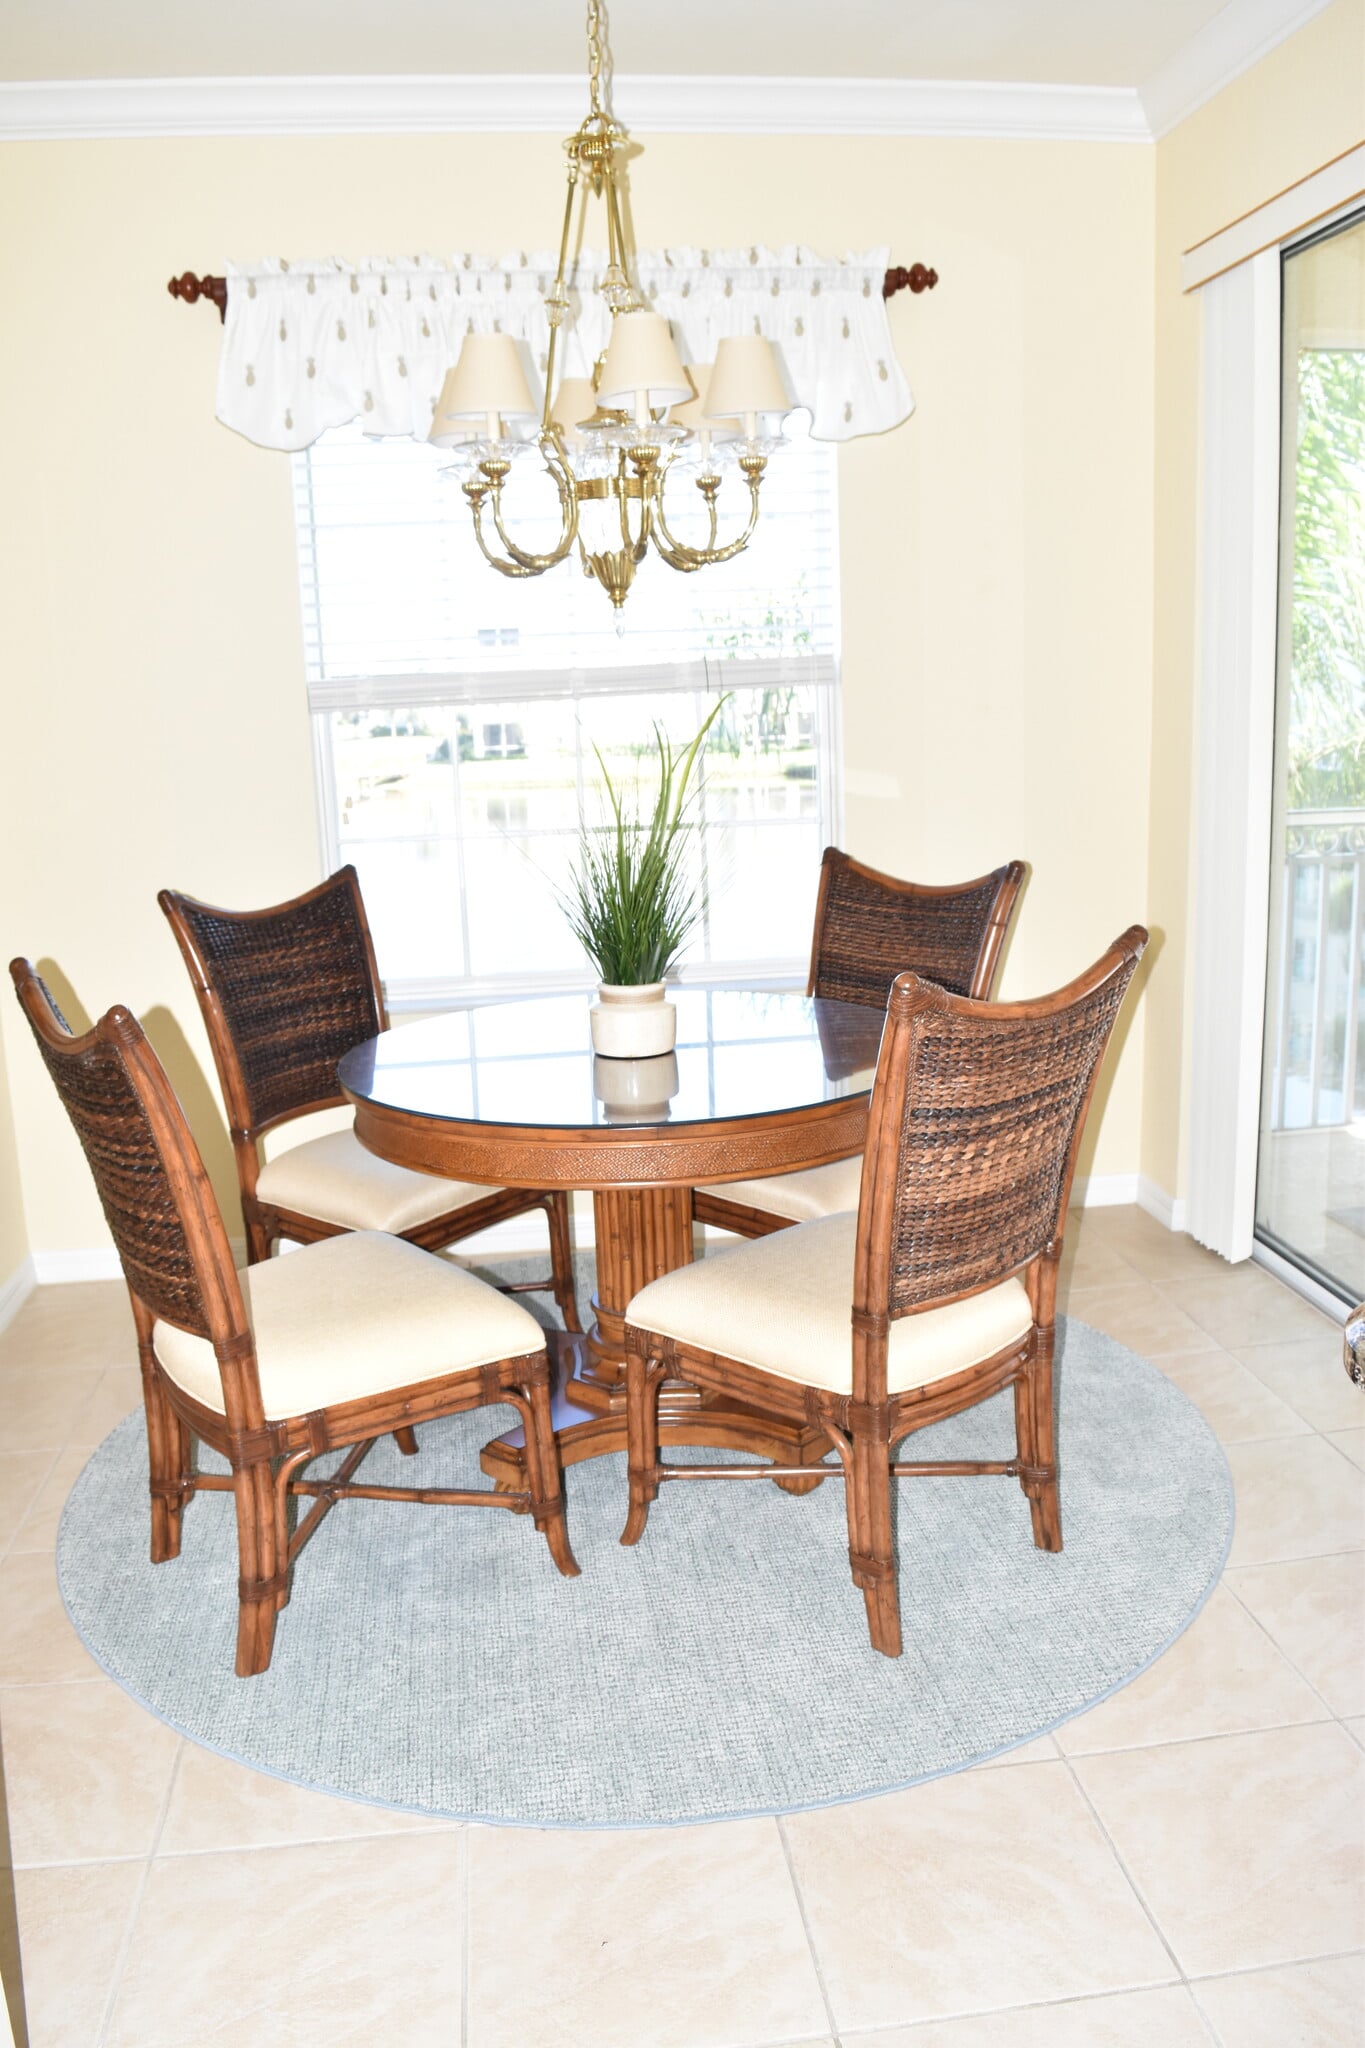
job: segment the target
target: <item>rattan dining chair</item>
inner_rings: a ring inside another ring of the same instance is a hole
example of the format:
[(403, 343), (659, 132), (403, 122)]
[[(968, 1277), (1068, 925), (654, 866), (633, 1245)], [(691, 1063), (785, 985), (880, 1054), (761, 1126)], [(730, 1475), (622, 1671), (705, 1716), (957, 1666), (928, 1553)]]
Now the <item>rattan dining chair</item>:
[[(86, 1154), (129, 1287), (137, 1336), (149, 1450), (152, 1562), (179, 1555), (184, 1507), (199, 1490), (231, 1491), (235, 1498), (239, 1561), (236, 1672), (249, 1677), (269, 1667), (278, 1612), (288, 1602), (290, 1567), (337, 1499), (353, 1498), (496, 1507), (531, 1514), (561, 1574), (577, 1576), (565, 1520), (559, 1459), (550, 1416), (550, 1376), (542, 1329), (528, 1311), (462, 1269), (387, 1234), (361, 1231), (332, 1237), (237, 1275), (219, 1208), (180, 1104), (135, 1017), (116, 1006), (83, 1036), (73, 1036), (33, 966), (20, 958), (9, 968), (41, 1053)], [(511, 1404), (526, 1426), (527, 1486), (522, 1492), (366, 1485), (353, 1477), (374, 1440), (391, 1432), (413, 1450), (412, 1425), (492, 1404)], [(230, 1474), (195, 1472), (190, 1458), (195, 1435), (227, 1459)], [(334, 1473), (308, 1481), (301, 1470), (320, 1454), (343, 1447), (348, 1453)], [(286, 1513), (291, 1497), (315, 1503), (290, 1535)]]
[[(955, 994), (986, 1000), (992, 992), (1026, 868), (1019, 860), (967, 882), (934, 887), (905, 881), (864, 865), (832, 845), (823, 852), (807, 994), (884, 1009), (893, 978), (910, 970)], [(863, 1157), (855, 1157), (783, 1175), (698, 1187), (694, 1193), (695, 1220), (747, 1237), (758, 1237), (800, 1222), (857, 1209)]]
[[(824, 1432), (838, 1456), (823, 1472), (846, 1482), (849, 1556), (854, 1582), (863, 1590), (872, 1645), (890, 1657), (901, 1652), (891, 1497), (892, 1479), (950, 1474), (1015, 1476), (1029, 1500), (1034, 1544), (1049, 1552), (1062, 1549), (1053, 1387), (1054, 1316), (1059, 1258), (1077, 1152), (1105, 1047), (1148, 934), (1134, 926), (1070, 986), (1036, 1001), (995, 1005), (956, 996), (912, 974), (899, 975), (892, 986), (872, 1099), (858, 1212), (805, 1223), (686, 1265), (641, 1289), (626, 1311), (630, 1508), (622, 1543), (638, 1542), (662, 1481), (810, 1476), (810, 1467), (669, 1465), (658, 1454), (658, 1392), (664, 1379), (679, 1379)], [(909, 1434), (988, 1398), (1012, 1385), (1018, 1448), (1008, 1460), (897, 1460), (894, 1450)]]
[(348, 865), (305, 894), (258, 912), (232, 912), (166, 889), (157, 897), (186, 961), (208, 1034), (228, 1114), (250, 1263), (268, 1258), (280, 1237), (305, 1244), (355, 1229), (381, 1230), (433, 1252), (529, 1210), (544, 1209), (549, 1223), (551, 1278), (506, 1284), (503, 1292), (552, 1291), (568, 1330), (578, 1331), (567, 1194), (452, 1182), (391, 1164), (367, 1152), (350, 1128), (302, 1141), (261, 1163), (263, 1134), (316, 1111), (347, 1105), (336, 1079), (337, 1061), (355, 1045), (387, 1028), (387, 1013), (356, 869)]

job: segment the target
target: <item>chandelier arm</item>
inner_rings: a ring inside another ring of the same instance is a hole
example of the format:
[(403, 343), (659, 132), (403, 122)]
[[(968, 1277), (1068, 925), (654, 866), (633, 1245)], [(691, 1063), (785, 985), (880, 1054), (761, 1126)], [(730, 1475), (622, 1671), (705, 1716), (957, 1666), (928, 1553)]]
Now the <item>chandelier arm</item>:
[(559, 491), (563, 524), (560, 539), (548, 553), (534, 554), (520, 548), (507, 533), (502, 518), (500, 488), (495, 488), (490, 494), (494, 528), (509, 557), (526, 574), (540, 574), (555, 566), (566, 557), (572, 546), (577, 526), (576, 508), (560, 482)]
[[(527, 573), (542, 573), (563, 560), (571, 549), (578, 527), (578, 505), (571, 475), (559, 447), (554, 431), (550, 430), (540, 436), (539, 446), (547, 471), (555, 482), (560, 502), (562, 525), (560, 540), (546, 554), (534, 554), (520, 548), (506, 531), (501, 514), (501, 479), (493, 483), (491, 493), (494, 527), (509, 557)], [(477, 511), (480, 503), (477, 499), (472, 501)]]
[(761, 474), (749, 476), (750, 508), (746, 525), (737, 539), (721, 547), (715, 546), (716, 510), (712, 504), (710, 544), (705, 548), (698, 549), (676, 541), (669, 530), (664, 514), (661, 490), (656, 508), (652, 536), (656, 550), (668, 566), (688, 571), (720, 563), (736, 557), (746, 547), (756, 528), (759, 515), (759, 491), (762, 478)]
[(506, 560), (500, 557), (489, 548), (483, 531), (482, 520), (482, 506), (477, 500), (471, 499), (474, 532), (477, 543), (485, 559), (496, 570), (508, 578), (524, 578), (542, 573), (541, 569), (513, 560)]

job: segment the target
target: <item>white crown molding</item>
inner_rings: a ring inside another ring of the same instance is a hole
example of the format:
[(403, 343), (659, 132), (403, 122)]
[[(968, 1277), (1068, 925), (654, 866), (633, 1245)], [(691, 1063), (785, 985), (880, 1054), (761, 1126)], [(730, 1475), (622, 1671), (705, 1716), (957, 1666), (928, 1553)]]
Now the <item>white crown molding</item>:
[(1329, 5), (1333, 0), (1232, 0), (1140, 88), (1140, 99), (1152, 137), (1161, 138)]
[[(290, 77), (0, 82), (0, 141), (338, 134), (570, 132), (582, 116), (584, 88), (577, 76)], [(874, 79), (617, 76), (616, 100), (638, 133), (866, 135), (1139, 142), (1151, 139), (1138, 93), (1128, 88)]]

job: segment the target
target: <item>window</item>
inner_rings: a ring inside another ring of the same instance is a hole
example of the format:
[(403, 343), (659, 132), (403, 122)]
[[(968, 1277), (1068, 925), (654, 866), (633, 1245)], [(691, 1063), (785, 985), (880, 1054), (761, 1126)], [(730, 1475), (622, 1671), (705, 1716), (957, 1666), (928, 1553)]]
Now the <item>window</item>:
[[(594, 979), (558, 907), (581, 824), (601, 819), (601, 757), (615, 781), (631, 784), (659, 726), (679, 740), (695, 731), (722, 692), (729, 695), (701, 763), (694, 853), (707, 904), (682, 966), (684, 980), (802, 979), (806, 968), (821, 846), (837, 837), (837, 571), (834, 449), (799, 438), (772, 460), (755, 540), (734, 561), (687, 576), (645, 559), (617, 630), (606, 594), (572, 557), (544, 577), (511, 582), (480, 558), (464, 501), (435, 450), (406, 441), (369, 442), (351, 428), (331, 433), (293, 460), (307, 671), (315, 727), (324, 850), (329, 867), (353, 860), (360, 875), (391, 1000), (400, 1006), (529, 988), (588, 986)], [(509, 524), (534, 549), (553, 537), (535, 517), (554, 492), (532, 464), (507, 487)], [(720, 533), (737, 531), (744, 512), (738, 480), (726, 479)], [(686, 478), (670, 483), (670, 521), (689, 538)]]

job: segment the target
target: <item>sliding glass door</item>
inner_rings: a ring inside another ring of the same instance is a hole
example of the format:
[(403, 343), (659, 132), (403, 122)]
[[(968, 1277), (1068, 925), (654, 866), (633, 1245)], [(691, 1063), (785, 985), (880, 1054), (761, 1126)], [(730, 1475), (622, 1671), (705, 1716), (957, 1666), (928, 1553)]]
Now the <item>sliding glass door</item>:
[(1283, 266), (1282, 464), (1274, 806), (1267, 990), (1256, 1211), (1256, 1237), (1331, 1291), (1353, 1302), (1365, 1299), (1365, 218), (1358, 217), (1287, 253)]

